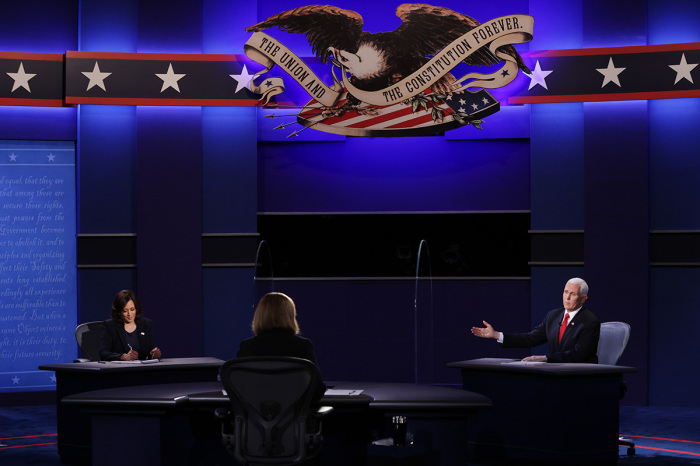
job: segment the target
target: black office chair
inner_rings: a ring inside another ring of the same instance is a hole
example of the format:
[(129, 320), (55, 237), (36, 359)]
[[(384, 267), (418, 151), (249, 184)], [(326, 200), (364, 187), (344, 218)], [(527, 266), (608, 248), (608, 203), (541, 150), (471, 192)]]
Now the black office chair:
[(232, 405), (230, 409), (218, 409), (216, 415), (222, 422), (222, 441), (229, 452), (240, 464), (299, 464), (318, 455), (322, 444), (321, 420), (332, 411), (331, 407), (312, 407), (312, 397), (320, 381), (320, 375), (316, 365), (305, 359), (289, 357), (248, 357), (227, 361), (221, 368), (221, 379)]
[[(617, 365), (628, 342), (630, 334), (631, 328), (629, 324), (622, 322), (606, 322), (601, 323), (600, 336), (597, 353), (599, 364)], [(619, 437), (619, 445), (628, 447), (627, 454), (631, 456), (635, 454), (635, 442)], [(626, 384), (622, 384), (620, 398), (624, 397), (626, 390)]]
[(83, 358), (74, 359), (75, 362), (99, 361), (99, 340), (103, 325), (103, 321), (93, 321), (78, 325), (75, 331), (75, 338), (82, 352)]

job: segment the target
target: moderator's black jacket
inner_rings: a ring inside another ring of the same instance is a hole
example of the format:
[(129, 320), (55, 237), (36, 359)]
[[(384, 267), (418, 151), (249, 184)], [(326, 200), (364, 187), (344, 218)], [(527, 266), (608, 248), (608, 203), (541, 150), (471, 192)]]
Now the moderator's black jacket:
[[(261, 333), (251, 338), (244, 340), (240, 343), (240, 347), (237, 353), (237, 357), (268, 356), (283, 356), (296, 357), (306, 359), (312, 362), (318, 366), (316, 359), (312, 342), (308, 339), (297, 335), (290, 329), (272, 329)], [(326, 387), (323, 382), (316, 389), (314, 399), (317, 400), (323, 396)]]

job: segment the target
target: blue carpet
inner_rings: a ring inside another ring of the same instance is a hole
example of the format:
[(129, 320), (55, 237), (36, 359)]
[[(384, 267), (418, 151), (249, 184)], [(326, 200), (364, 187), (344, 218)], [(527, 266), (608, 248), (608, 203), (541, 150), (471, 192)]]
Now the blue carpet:
[(671, 408), (622, 406), (620, 410), (620, 434), (625, 438), (634, 442), (636, 446), (636, 457), (626, 457), (624, 448), (620, 449), (621, 455), (618, 463), (622, 465), (645, 464), (652, 465), (700, 465), (700, 408)]
[[(627, 457), (626, 448), (620, 447), (619, 465), (652, 465), (673, 466), (700, 465), (700, 409), (644, 407), (622, 406), (620, 410), (620, 432), (622, 436), (636, 443), (636, 455)], [(4, 466), (60, 466), (56, 445), (56, 420), (55, 405), (47, 406), (0, 407), (0, 445), (0, 464)]]
[(49, 406), (0, 407), (0, 449), (0, 463), (4, 466), (59, 466), (60, 463), (56, 445), (56, 412), (54, 404)]

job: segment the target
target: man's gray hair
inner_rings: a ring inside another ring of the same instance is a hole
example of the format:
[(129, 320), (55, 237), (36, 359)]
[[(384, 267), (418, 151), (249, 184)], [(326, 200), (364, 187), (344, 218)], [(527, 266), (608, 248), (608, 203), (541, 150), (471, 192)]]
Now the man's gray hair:
[(589, 288), (585, 280), (584, 280), (580, 278), (572, 278), (566, 283), (570, 283), (581, 286), (580, 287), (580, 295), (585, 296), (589, 295), (588, 294)]

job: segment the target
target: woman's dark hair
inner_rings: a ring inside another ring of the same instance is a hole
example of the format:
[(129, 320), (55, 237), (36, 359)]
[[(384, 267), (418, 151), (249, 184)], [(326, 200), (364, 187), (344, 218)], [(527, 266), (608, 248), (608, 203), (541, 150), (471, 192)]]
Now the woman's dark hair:
[(142, 316), (142, 310), (140, 301), (132, 290), (122, 290), (115, 295), (112, 305), (111, 314), (113, 320), (118, 323), (123, 324), (122, 313), (126, 305), (129, 301), (133, 301), (136, 312), (135, 322), (138, 326), (141, 322)]

